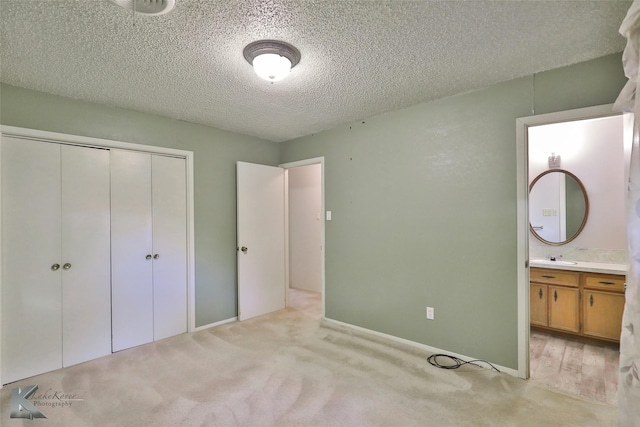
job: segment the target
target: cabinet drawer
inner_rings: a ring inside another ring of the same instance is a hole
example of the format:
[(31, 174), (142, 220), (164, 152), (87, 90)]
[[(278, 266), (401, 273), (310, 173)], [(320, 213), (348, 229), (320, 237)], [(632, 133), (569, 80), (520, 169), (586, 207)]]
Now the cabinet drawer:
[(533, 282), (553, 284), (575, 287), (578, 287), (579, 281), (579, 273), (570, 271), (546, 269), (530, 268), (530, 281)]
[(612, 291), (624, 292), (624, 284), (626, 281), (625, 276), (607, 275), (585, 274), (584, 277), (584, 288), (606, 290)]

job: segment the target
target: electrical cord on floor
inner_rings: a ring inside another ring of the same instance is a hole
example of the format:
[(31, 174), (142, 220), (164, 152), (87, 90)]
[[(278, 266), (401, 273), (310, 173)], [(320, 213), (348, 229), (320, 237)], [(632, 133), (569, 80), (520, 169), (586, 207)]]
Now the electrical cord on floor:
[[(457, 357), (449, 355), (443, 354), (433, 354), (426, 359), (432, 365), (438, 368), (445, 369), (456, 369), (466, 364), (470, 364), (481, 367), (481, 366), (473, 362), (480, 362), (488, 364), (492, 368), (497, 372), (501, 372), (492, 364), (484, 360), (475, 360), (465, 361)], [(443, 365), (437, 362), (437, 358), (446, 358), (454, 363), (452, 364), (447, 364)]]

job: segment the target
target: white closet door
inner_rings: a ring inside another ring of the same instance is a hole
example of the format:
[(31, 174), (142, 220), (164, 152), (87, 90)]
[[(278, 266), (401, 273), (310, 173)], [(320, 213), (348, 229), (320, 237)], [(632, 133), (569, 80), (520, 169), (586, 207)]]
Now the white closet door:
[(111, 150), (111, 216), (112, 238), (112, 350), (117, 351), (153, 341), (153, 289), (152, 278), (151, 169), (151, 155), (127, 151)]
[(154, 339), (157, 340), (182, 333), (187, 332), (187, 276), (186, 263), (187, 259), (186, 248), (187, 243), (186, 204), (186, 164), (184, 159), (153, 155), (152, 160), (152, 196), (153, 226), (153, 250), (154, 254), (153, 265), (154, 309)]
[[(105, 150), (74, 146), (62, 146), (62, 251), (61, 262), (62, 268), (63, 344), (63, 366), (68, 366), (106, 355), (111, 353), (110, 248), (110, 192), (109, 151)], [(65, 269), (67, 262), (70, 267)]]
[(60, 145), (8, 137), (2, 137), (2, 353), (1, 380), (3, 384), (62, 367), (62, 329), (61, 281), (62, 269), (52, 270), (53, 264), (61, 264), (60, 253), (61, 238), (60, 225)]

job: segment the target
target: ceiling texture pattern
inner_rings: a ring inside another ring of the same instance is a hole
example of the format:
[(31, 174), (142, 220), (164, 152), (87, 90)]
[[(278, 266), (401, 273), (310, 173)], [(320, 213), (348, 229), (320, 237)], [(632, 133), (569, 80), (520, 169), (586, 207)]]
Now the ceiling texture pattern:
[[(625, 41), (617, 31), (632, 1), (604, 0), (505, 1), (253, 0), (176, 0), (175, 8), (167, 15), (147, 16), (128, 11), (107, 0), (1, 0), (0, 5), (0, 77), (2, 82), (71, 98), (193, 122), (273, 141), (289, 140), (390, 111), (622, 51)], [(259, 39), (279, 39), (295, 45), (303, 57), (287, 79), (272, 84), (257, 77), (242, 55), (244, 46)]]

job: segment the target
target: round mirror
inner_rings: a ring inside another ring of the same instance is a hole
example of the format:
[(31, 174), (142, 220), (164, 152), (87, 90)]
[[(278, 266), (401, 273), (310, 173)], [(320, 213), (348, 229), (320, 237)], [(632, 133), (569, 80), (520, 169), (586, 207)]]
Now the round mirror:
[(587, 193), (582, 183), (574, 174), (562, 169), (550, 169), (537, 176), (531, 183), (529, 187), (529, 208), (530, 230), (538, 240), (551, 245), (560, 245), (568, 243), (578, 236), (586, 224), (589, 208)]

